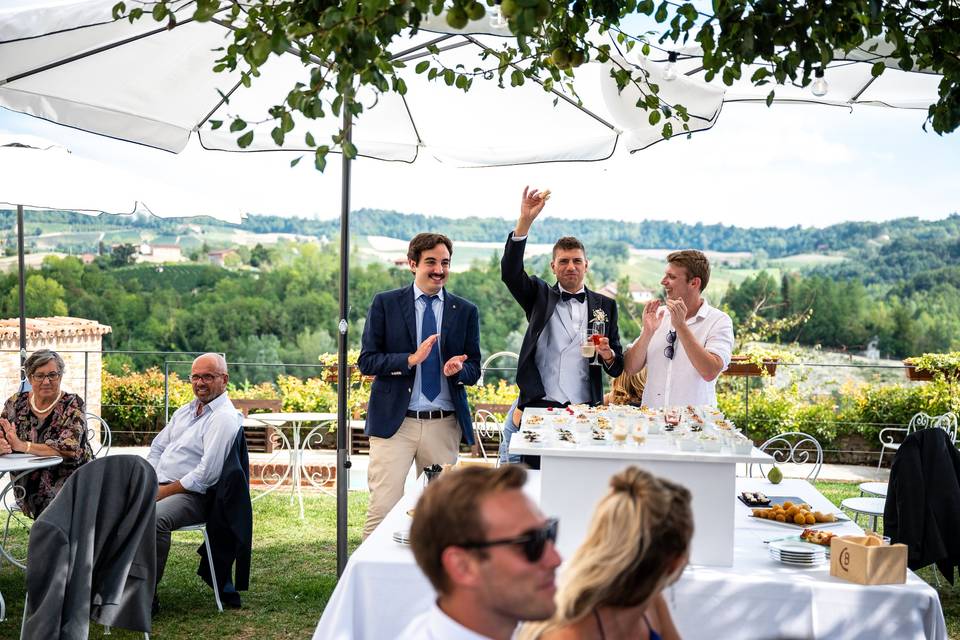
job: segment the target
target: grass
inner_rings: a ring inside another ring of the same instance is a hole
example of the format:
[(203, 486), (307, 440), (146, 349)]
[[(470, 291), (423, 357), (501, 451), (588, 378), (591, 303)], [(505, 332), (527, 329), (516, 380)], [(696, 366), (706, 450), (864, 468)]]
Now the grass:
[[(279, 640), (310, 637), (336, 584), (335, 517), (335, 499), (329, 496), (311, 495), (305, 497), (305, 519), (300, 521), (287, 495), (270, 495), (254, 503), (255, 530), (251, 582), (253, 590), (243, 594), (244, 609), (217, 614), (211, 590), (195, 575), (200, 534), (195, 532), (175, 534), (165, 577), (160, 587), (161, 613), (155, 620), (152, 638), (182, 639), (195, 638), (228, 638), (242, 640), (268, 638)], [(8, 619), (0, 624), (0, 640), (18, 638), (24, 591), (23, 573), (5, 563), (0, 571), (0, 588), (6, 600)], [(950, 639), (960, 640), (960, 587), (953, 588), (941, 577), (940, 596)], [(367, 493), (353, 492), (349, 499), (349, 543), (351, 551), (358, 545), (367, 502)], [(858, 494), (856, 483), (818, 482), (816, 487), (835, 504)], [(122, 630), (113, 630), (111, 638), (118, 640), (143, 636)], [(917, 572), (923, 579), (933, 584), (931, 567)], [(90, 637), (100, 638), (103, 632), (94, 625)]]

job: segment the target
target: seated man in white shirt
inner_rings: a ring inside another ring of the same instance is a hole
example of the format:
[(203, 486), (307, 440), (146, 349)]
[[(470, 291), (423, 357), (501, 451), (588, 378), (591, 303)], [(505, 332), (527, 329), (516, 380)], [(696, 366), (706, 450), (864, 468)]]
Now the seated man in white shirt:
[[(157, 497), (157, 585), (162, 578), (170, 547), (172, 531), (184, 526), (206, 522), (208, 505), (204, 493), (219, 480), (225, 458), (236, 438), (240, 425), (237, 412), (226, 393), (228, 378), (226, 362), (220, 354), (208, 353), (197, 358), (193, 363), (190, 377), (195, 399), (176, 411), (164, 429), (157, 435), (151, 446), (148, 460), (155, 470), (160, 484)], [(239, 594), (222, 594), (223, 605), (240, 607)], [(155, 596), (153, 608), (158, 609), (158, 601)]]
[(708, 283), (710, 275), (709, 261), (701, 251), (686, 250), (669, 253), (664, 277), (661, 281), (667, 301), (651, 300), (644, 307), (642, 333), (624, 354), (624, 374), (631, 375), (647, 367), (647, 380), (641, 403), (650, 408), (691, 405), (716, 405), (715, 380), (729, 364), (734, 343), (732, 320), (727, 314), (712, 306), (701, 295)]
[(526, 479), (526, 468), (516, 465), (507, 465), (496, 469), (473, 466), (444, 472), (429, 485), (416, 505), (410, 536), (414, 556), (419, 566), (437, 591), (438, 599), (431, 608), (413, 620), (399, 636), (400, 640), (510, 640), (519, 621), (548, 619), (555, 611), (555, 571), (561, 560), (555, 546), (558, 522), (546, 519), (522, 489)]

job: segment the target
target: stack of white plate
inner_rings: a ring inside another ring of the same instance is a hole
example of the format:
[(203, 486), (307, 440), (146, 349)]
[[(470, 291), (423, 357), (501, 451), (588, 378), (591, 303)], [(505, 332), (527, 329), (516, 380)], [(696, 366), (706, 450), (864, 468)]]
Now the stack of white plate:
[(399, 544), (409, 545), (410, 543), (409, 531), (400, 530), (393, 533), (393, 540)]
[(826, 559), (826, 549), (807, 543), (789, 540), (781, 540), (769, 543), (769, 553), (772, 559), (785, 564), (796, 566), (814, 566), (823, 563)]

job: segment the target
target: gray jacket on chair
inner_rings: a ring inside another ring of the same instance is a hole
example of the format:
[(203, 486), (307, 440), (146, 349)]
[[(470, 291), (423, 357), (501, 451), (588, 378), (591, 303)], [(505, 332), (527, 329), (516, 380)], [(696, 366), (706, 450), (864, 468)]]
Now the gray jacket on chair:
[(124, 455), (102, 458), (83, 465), (70, 477), (54, 500), (35, 522), (30, 533), (26, 578), (28, 595), (22, 639), (87, 639), (90, 619), (105, 625), (146, 632), (151, 631), (151, 608), (156, 574), (156, 524), (155, 501), (158, 485), (155, 471), (142, 457)]

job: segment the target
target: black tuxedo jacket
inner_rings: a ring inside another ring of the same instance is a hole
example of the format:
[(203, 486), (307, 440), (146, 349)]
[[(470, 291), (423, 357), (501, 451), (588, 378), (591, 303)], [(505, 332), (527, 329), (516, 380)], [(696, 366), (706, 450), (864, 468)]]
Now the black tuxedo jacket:
[[(517, 374), (517, 384), (520, 390), (519, 404), (521, 408), (532, 402), (543, 398), (545, 394), (541, 377), (535, 361), (535, 354), (538, 340), (561, 297), (558, 286), (551, 286), (538, 277), (530, 277), (524, 270), (523, 259), (526, 240), (514, 241), (512, 231), (508, 237), (501, 262), (501, 277), (513, 296), (522, 307), (528, 320), (528, 327), (524, 337), (520, 353)], [(593, 317), (595, 309), (601, 309), (607, 317), (606, 330), (615, 358), (611, 365), (603, 364), (603, 369), (614, 378), (623, 372), (623, 355), (618, 332), (618, 319), (616, 302), (612, 299), (587, 289), (588, 319)], [(590, 367), (589, 379), (590, 403), (595, 405), (602, 403), (603, 391), (600, 367)]]
[[(407, 357), (417, 349), (420, 343), (416, 334), (416, 311), (412, 284), (403, 288), (377, 294), (370, 307), (362, 336), (362, 345), (358, 363), (362, 374), (376, 376), (371, 387), (365, 430), (368, 435), (385, 438), (392, 437), (400, 427), (410, 402), (416, 369), (407, 366)], [(464, 440), (469, 444), (474, 444), (472, 420), (464, 386), (476, 384), (480, 373), (480, 353), (478, 309), (474, 304), (444, 289), (444, 302), (440, 333), (441, 366), (451, 355), (468, 355), (461, 372), (442, 379), (447, 383)]]

